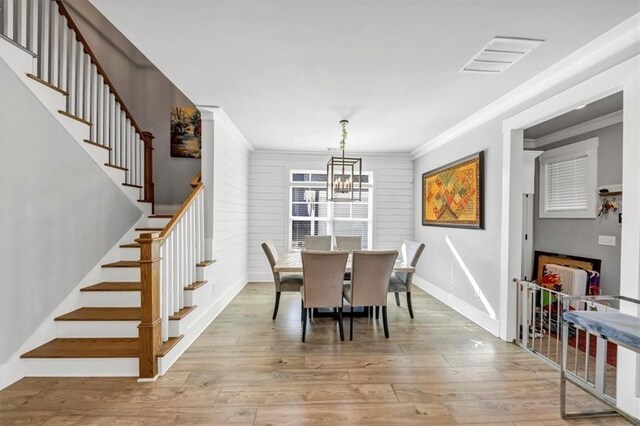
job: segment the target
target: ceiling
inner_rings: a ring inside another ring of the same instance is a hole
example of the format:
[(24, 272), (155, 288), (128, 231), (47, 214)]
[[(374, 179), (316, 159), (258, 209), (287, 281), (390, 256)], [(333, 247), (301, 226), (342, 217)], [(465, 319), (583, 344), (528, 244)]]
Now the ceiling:
[(584, 122), (618, 111), (622, 110), (623, 106), (623, 93), (619, 92), (591, 103), (582, 108), (571, 111), (527, 129), (523, 130), (525, 139), (536, 139)]
[[(640, 11), (640, 1), (383, 1), (363, 0), (341, 1), (300, 1), (90, 0), (94, 5), (121, 31), (182, 91), (196, 104), (220, 105), (256, 149), (318, 151), (338, 144), (340, 132), (339, 121), (345, 117), (350, 120), (347, 150), (363, 152), (410, 152), (625, 20)], [(546, 39), (545, 43), (500, 75), (469, 74), (458, 71), (495, 36)]]

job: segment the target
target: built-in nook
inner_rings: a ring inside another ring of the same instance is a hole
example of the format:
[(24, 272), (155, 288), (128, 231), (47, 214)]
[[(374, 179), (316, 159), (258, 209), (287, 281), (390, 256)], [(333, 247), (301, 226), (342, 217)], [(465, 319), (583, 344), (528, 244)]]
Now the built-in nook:
[[(522, 279), (539, 280), (535, 256), (538, 251), (570, 257), (590, 258), (600, 264), (599, 293), (613, 295), (620, 293), (620, 262), (622, 198), (622, 149), (623, 141), (622, 104), (623, 100), (622, 91), (614, 94), (524, 130), (525, 146), (525, 158), (534, 172), (526, 177), (523, 199), (523, 262)], [(592, 149), (595, 157), (587, 162), (587, 149)], [(573, 181), (565, 179), (567, 173), (571, 173)], [(548, 207), (544, 203), (554, 203)]]

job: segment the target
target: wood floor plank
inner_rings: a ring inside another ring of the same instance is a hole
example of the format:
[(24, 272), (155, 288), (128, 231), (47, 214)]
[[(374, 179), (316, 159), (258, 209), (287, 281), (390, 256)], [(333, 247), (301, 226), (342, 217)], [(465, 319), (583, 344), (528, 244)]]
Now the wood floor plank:
[[(307, 329), (307, 343), (301, 343), (300, 296), (295, 294), (283, 294), (277, 319), (271, 320), (274, 299), (273, 284), (248, 284), (185, 352), (165, 375), (150, 383), (138, 383), (136, 378), (25, 378), (0, 392), (0, 424), (172, 424), (190, 425), (219, 424), (263, 425), (270, 424), (312, 425), (495, 424), (513, 425), (624, 424), (620, 419), (590, 419), (567, 423), (560, 418), (558, 402), (559, 386), (557, 370), (514, 345), (502, 341), (418, 289), (413, 294), (415, 320), (409, 318), (405, 301), (400, 308), (389, 298), (390, 339), (384, 337), (381, 320), (357, 318), (353, 341), (339, 341), (336, 321), (317, 318)], [(577, 388), (568, 387), (570, 408), (597, 408), (596, 404)], [(137, 339), (130, 339), (127, 347), (137, 355)], [(350, 332), (346, 321), (344, 333)]]

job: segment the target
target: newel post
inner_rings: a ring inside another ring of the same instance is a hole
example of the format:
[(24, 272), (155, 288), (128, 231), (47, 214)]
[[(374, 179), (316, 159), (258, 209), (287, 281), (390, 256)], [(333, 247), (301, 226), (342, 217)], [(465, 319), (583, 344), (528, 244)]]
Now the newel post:
[(154, 139), (152, 132), (143, 131), (142, 134), (144, 142), (144, 201), (154, 203), (154, 194), (153, 171), (153, 148), (152, 144)]
[(141, 289), (141, 321), (138, 327), (139, 335), (139, 378), (154, 380), (158, 374), (158, 367), (157, 356), (162, 343), (161, 322), (160, 280), (160, 239), (158, 233), (144, 233), (136, 240), (140, 245), (140, 267)]

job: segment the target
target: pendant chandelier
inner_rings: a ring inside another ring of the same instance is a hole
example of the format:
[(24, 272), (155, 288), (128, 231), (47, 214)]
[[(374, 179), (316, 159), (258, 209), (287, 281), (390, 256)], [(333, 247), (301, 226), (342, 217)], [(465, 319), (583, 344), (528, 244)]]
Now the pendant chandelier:
[(348, 124), (348, 120), (341, 120), (340, 124), (342, 128), (340, 146), (342, 152), (342, 156), (332, 156), (327, 164), (327, 197), (328, 201), (361, 201), (362, 193), (362, 158), (345, 157), (345, 147), (347, 135), (346, 125)]

